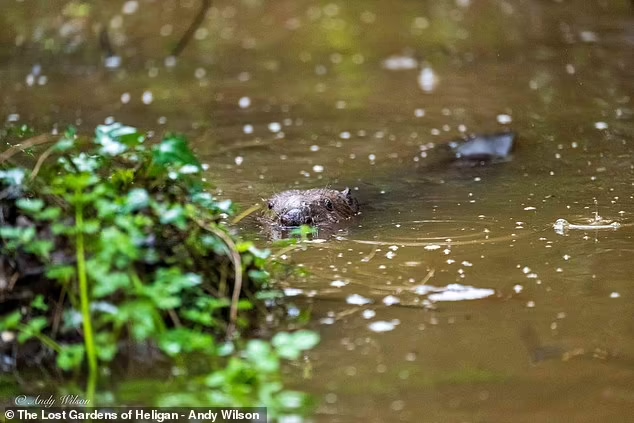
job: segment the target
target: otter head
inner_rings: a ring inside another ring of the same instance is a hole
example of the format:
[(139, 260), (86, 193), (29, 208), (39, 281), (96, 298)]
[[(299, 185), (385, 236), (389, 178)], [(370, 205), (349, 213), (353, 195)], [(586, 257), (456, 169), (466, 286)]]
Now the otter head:
[(359, 210), (358, 202), (351, 194), (350, 189), (346, 188), (342, 191), (327, 189), (293, 190), (283, 192), (275, 195), (268, 202), (268, 208), (272, 211), (272, 216), (280, 226), (289, 227), (304, 225), (318, 226), (330, 223), (336, 223), (354, 216)]

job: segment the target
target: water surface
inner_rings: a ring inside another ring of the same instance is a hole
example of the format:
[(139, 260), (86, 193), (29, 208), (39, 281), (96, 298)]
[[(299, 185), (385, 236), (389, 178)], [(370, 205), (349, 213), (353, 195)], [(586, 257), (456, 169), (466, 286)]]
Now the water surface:
[[(633, 247), (632, 234), (634, 114), (631, 97), (634, 90), (634, 14), (628, 1), (325, 1), (215, 1), (197, 34), (175, 63), (165, 58), (200, 7), (195, 1), (102, 2), (83, 15), (64, 1), (10, 2), (3, 17), (0, 119), (29, 123), (46, 132), (74, 124), (85, 131), (110, 118), (158, 133), (171, 129), (189, 134), (206, 164), (219, 196), (233, 199), (244, 209), (283, 189), (351, 186), (363, 206), (360, 220), (339, 236), (290, 253), (286, 259), (309, 269), (310, 277), (280, 282), (299, 305), (313, 309), (313, 325), (324, 341), (308, 358), (313, 378), (293, 381), (296, 387), (313, 393), (320, 399), (316, 422), (489, 422), (630, 421), (634, 406)], [(511, 161), (486, 168), (460, 169), (448, 166), (445, 143), (469, 133), (518, 132), (518, 146)], [(561, 236), (551, 226), (559, 218), (583, 224), (597, 215), (623, 223), (618, 230), (571, 231)], [(95, 30), (106, 25), (121, 66), (104, 68)], [(254, 219), (240, 223), (246, 233), (269, 245)]]

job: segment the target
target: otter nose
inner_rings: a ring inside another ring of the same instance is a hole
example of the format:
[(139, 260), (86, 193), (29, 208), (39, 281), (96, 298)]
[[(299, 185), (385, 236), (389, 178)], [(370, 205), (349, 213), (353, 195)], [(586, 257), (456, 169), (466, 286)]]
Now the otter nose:
[(280, 216), (280, 221), (282, 225), (287, 226), (299, 226), (303, 224), (310, 224), (312, 221), (311, 217), (303, 210), (298, 208), (287, 210), (284, 214)]

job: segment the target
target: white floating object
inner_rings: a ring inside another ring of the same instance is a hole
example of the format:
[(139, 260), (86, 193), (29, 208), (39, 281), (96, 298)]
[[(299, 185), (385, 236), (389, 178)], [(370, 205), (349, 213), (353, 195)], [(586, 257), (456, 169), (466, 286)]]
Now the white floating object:
[(369, 329), (374, 332), (386, 332), (394, 330), (396, 326), (401, 322), (395, 319), (389, 322), (387, 321), (378, 321), (370, 323), (368, 326)]
[(450, 284), (441, 292), (435, 293), (428, 296), (428, 299), (432, 301), (454, 301), (473, 300), (485, 298), (494, 295), (495, 293), (494, 289), (482, 288), (476, 288), (472, 286), (466, 286), (458, 284)]
[(356, 305), (364, 305), (372, 303), (372, 300), (357, 294), (352, 294), (346, 298), (346, 302), (349, 304)]
[(398, 70), (408, 70), (417, 68), (418, 64), (417, 60), (409, 56), (404, 56), (394, 55), (389, 57), (383, 61), (382, 65), (385, 69), (397, 71)]
[(498, 123), (503, 124), (509, 124), (512, 122), (512, 118), (510, 115), (506, 114), (499, 114), (498, 116), (497, 114), (497, 119)]
[(366, 309), (368, 310), (364, 310), (362, 313), (363, 318), (368, 319), (370, 319), (376, 316), (376, 312), (374, 310)]
[(297, 296), (302, 294), (303, 292), (303, 290), (302, 289), (290, 288), (285, 288), (284, 291), (285, 295), (290, 297), (291, 296)]
[(438, 78), (434, 72), (430, 67), (424, 67), (421, 71), (418, 76), (418, 83), (421, 89), (426, 92), (430, 92), (434, 90), (438, 82)]
[(240, 108), (248, 108), (251, 104), (251, 100), (250, 98), (245, 96), (240, 98), (238, 103)]
[(395, 304), (399, 304), (400, 303), (400, 299), (394, 296), (390, 295), (383, 298), (382, 302), (386, 305), (390, 306)]

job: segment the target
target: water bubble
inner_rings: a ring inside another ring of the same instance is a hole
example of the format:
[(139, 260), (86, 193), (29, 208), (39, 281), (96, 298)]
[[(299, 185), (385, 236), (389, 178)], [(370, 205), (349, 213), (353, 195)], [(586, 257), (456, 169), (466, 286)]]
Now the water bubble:
[(313, 168), (312, 168), (315, 173), (322, 173), (324, 170), (324, 166), (320, 165), (314, 165)]
[(160, 35), (165, 37), (171, 35), (173, 31), (173, 26), (170, 24), (164, 24), (160, 29)]
[(367, 309), (362, 312), (362, 317), (366, 319), (370, 319), (376, 316), (376, 312), (373, 310)]
[(175, 66), (177, 62), (177, 58), (174, 56), (169, 56), (164, 59), (164, 66), (170, 68)]
[(426, 92), (430, 92), (434, 90), (437, 84), (438, 79), (435, 73), (431, 67), (425, 66), (427, 67), (422, 68), (418, 76), (418, 83), (421, 89)]
[(346, 302), (349, 304), (356, 305), (364, 305), (372, 303), (372, 300), (362, 296), (358, 294), (352, 294), (346, 298)]
[(386, 305), (389, 306), (400, 303), (400, 299), (394, 296), (390, 295), (383, 298), (382, 302)]
[(412, 57), (408, 56), (403, 56), (395, 55), (387, 58), (383, 61), (382, 66), (386, 69), (396, 71), (401, 70), (405, 70), (414, 69), (418, 67), (418, 63), (416, 59)]
[(243, 132), (246, 134), (252, 134), (254, 129), (252, 125), (250, 124), (245, 124), (243, 127)]
[(244, 159), (242, 156), (236, 156), (234, 160), (235, 164), (239, 166), (243, 163)]
[(125, 2), (122, 8), (122, 13), (125, 14), (129, 15), (133, 14), (137, 11), (139, 6), (138, 2), (133, 0), (130, 0)]
[(147, 90), (143, 92), (142, 97), (142, 102), (147, 105), (151, 104), (153, 101), (153, 95), (151, 91)]
[(268, 128), (270, 131), (275, 133), (280, 131), (281, 129), (281, 127), (280, 123), (276, 122), (271, 122), (273, 123), (269, 123)]
[(591, 31), (580, 31), (579, 35), (582, 41), (585, 42), (590, 43), (599, 41), (598, 40), (598, 36), (595, 32)]
[(245, 96), (240, 98), (238, 103), (240, 108), (248, 108), (251, 104), (251, 100), (250, 98)]
[(122, 62), (122, 60), (120, 56), (112, 55), (114, 56), (109, 56), (104, 59), (104, 66), (109, 69), (115, 69), (120, 67)]
[(375, 22), (376, 20), (376, 16), (377, 15), (372, 12), (368, 11), (363, 11), (365, 12), (362, 12), (360, 17), (361, 21), (367, 24), (370, 24)]
[(197, 68), (194, 74), (197, 79), (200, 79), (206, 76), (206, 70), (203, 68)]
[(499, 114), (498, 116), (497, 114), (497, 119), (498, 123), (503, 124), (509, 124), (512, 122), (512, 118), (510, 115), (506, 114)]
[(369, 324), (368, 327), (371, 331), (380, 333), (381, 332), (385, 332), (394, 330), (396, 326), (393, 322), (381, 321), (377, 321)]
[(302, 289), (290, 288), (284, 288), (284, 294), (287, 296), (297, 296), (303, 293), (303, 291)]
[(604, 130), (608, 128), (608, 124), (605, 122), (595, 122), (594, 127), (599, 130)]
[(195, 33), (193, 37), (197, 40), (203, 40), (208, 37), (209, 33), (209, 32), (207, 28), (198, 28)]
[(131, 95), (130, 94), (126, 92), (121, 95), (121, 103), (125, 104), (129, 103), (130, 99), (131, 99)]

